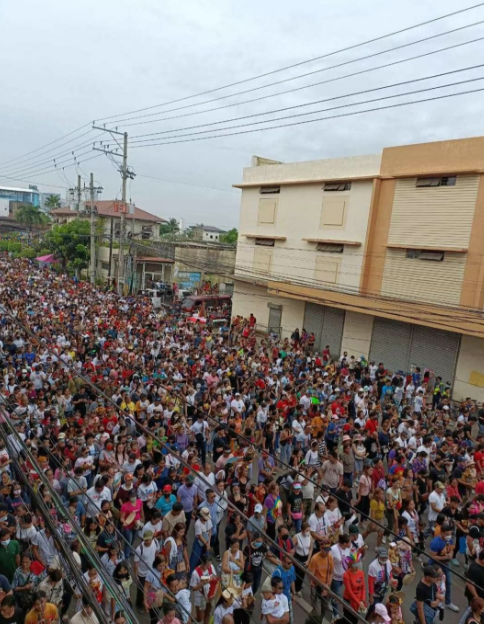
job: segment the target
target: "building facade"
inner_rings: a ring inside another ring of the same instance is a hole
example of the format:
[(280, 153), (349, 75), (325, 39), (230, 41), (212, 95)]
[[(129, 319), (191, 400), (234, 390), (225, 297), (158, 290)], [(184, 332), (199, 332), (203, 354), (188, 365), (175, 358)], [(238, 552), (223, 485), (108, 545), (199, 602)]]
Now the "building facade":
[(260, 326), (288, 337), (296, 327), (315, 333), (317, 348), (328, 345), (336, 358), (344, 351), (356, 357), (362, 355), (395, 371), (410, 372), (414, 366), (431, 370), (453, 384), (455, 398), (470, 397), (484, 401), (484, 248), (484, 137), (387, 148), (381, 154), (292, 164), (257, 160), (243, 173), (241, 209), (235, 273), (234, 313), (246, 316), (253, 311)]
[(193, 239), (196, 240), (208, 242), (218, 242), (222, 234), (226, 233), (225, 231), (213, 226), (208, 226), (200, 225), (193, 228)]

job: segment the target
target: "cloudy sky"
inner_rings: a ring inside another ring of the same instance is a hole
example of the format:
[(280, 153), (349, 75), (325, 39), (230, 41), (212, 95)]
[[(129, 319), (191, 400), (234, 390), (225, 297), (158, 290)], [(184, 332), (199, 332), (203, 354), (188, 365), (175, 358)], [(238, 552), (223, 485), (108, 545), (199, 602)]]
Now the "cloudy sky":
[[(65, 193), (62, 187), (75, 184), (76, 175), (94, 172), (96, 181), (104, 187), (103, 199), (113, 199), (120, 190), (120, 176), (104, 154), (91, 161), (91, 141), (110, 140), (109, 135), (89, 129), (93, 119), (130, 133), (129, 163), (138, 175), (130, 186), (130, 196), (136, 205), (163, 217), (183, 218), (186, 224), (202, 222), (226, 228), (238, 225), (239, 192), (230, 187), (239, 180), (253, 153), (285, 162), (378, 152), (383, 146), (483, 135), (482, 92), (420, 104), (284, 128), (190, 142), (179, 136), (211, 129), (222, 135), (224, 127), (308, 112), (314, 115), (264, 124), (269, 126), (458, 92), (484, 88), (484, 80), (326, 112), (315, 112), (361, 101), (484, 77), (484, 67), (267, 115), (200, 128), (196, 126), (297, 106), (470, 67), (483, 61), (484, 40), (355, 76), (350, 74), (484, 37), (484, 23), (366, 59), (360, 58), (484, 20), (484, 6), (373, 43), (206, 95), (194, 95), (330, 53), (472, 5), (472, 1), (407, 0), (398, 3), (385, 0), (306, 0), (302, 2), (278, 1), (187, 0), (183, 2), (152, 0), (73, 0), (65, 1), (0, 1), (1, 99), (0, 184), (14, 186), (38, 183), (41, 190)], [(54, 157), (64, 172), (54, 172)], [(75, 155), (81, 169), (72, 166)], [(281, 84), (258, 88), (283, 79)], [(196, 134), (189, 139), (211, 136)], [(270, 96), (256, 102), (245, 101)]]

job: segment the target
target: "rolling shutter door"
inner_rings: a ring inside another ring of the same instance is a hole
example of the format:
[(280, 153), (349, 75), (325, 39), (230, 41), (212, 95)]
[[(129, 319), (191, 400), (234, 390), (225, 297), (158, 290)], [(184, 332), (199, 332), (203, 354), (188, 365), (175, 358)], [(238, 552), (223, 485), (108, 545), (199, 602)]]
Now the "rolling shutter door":
[(329, 345), (332, 357), (337, 359), (341, 353), (341, 347), (345, 315), (344, 310), (324, 306), (324, 317), (321, 338), (321, 344), (323, 348), (327, 345)]
[(420, 367), (422, 371), (427, 368), (434, 372), (435, 376), (441, 376), (444, 382), (448, 381), (452, 383), (454, 378), (456, 364), (460, 342), (460, 336), (459, 334), (422, 326), (413, 326), (412, 342), (409, 357), (409, 370), (412, 365)]
[(412, 325), (400, 322), (382, 318), (375, 318), (373, 328), (369, 359), (377, 364), (383, 362), (386, 368), (392, 371), (396, 371), (401, 370), (405, 372), (408, 370), (408, 355), (410, 351), (412, 329)]
[(315, 337), (315, 349), (318, 350), (325, 347), (325, 345), (321, 346), (321, 338), (323, 325), (324, 311), (324, 306), (313, 303), (306, 303), (305, 309), (304, 328), (309, 333), (314, 333)]

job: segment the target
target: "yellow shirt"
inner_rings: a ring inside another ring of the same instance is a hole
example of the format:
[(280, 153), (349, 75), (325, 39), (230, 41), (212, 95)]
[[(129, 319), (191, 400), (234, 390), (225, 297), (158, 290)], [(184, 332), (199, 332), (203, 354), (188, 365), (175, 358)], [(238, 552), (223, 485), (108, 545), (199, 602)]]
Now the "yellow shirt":
[(51, 623), (59, 619), (58, 610), (56, 606), (50, 603), (46, 603), (44, 609), (43, 613), (40, 613), (33, 608), (27, 615), (25, 619), (25, 624), (37, 624), (41, 621), (47, 624)]
[(374, 511), (371, 515), (372, 518), (378, 521), (379, 521), (383, 520), (385, 511), (385, 503), (381, 501), (378, 501), (373, 499), (370, 503), (370, 511)]

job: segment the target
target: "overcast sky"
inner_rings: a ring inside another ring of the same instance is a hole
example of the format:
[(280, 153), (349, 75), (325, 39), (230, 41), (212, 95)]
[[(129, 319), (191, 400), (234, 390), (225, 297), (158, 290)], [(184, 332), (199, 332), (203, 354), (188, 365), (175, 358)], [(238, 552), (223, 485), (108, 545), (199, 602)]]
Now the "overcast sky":
[[(68, 0), (16, 0), (0, 2), (1, 118), (0, 174), (38, 184), (41, 190), (63, 192), (67, 183), (58, 173), (43, 174), (39, 171), (53, 165), (52, 157), (71, 165), (66, 151), (100, 135), (97, 131), (78, 139), (88, 127), (51, 146), (13, 163), (6, 162), (32, 151), (93, 120), (169, 102), (328, 53), (472, 5), (461, 0), (407, 0), (396, 3), (385, 0), (307, 0), (300, 2), (277, 0), (234, 2), (230, 0), (187, 0), (183, 2), (152, 0)], [(186, 224), (198, 222), (229, 228), (238, 224), (239, 192), (230, 187), (241, 180), (243, 167), (249, 165), (252, 153), (286, 162), (379, 152), (384, 146), (483, 135), (483, 91), (460, 97), (275, 130), (195, 142), (130, 149), (129, 163), (137, 174), (129, 193), (136, 205), (165, 218), (183, 218)], [(135, 119), (118, 125), (131, 136), (193, 126), (306, 103), (471, 66), (482, 62), (483, 41), (370, 73), (204, 114), (199, 111), (318, 82), (484, 36), (484, 24), (429, 41), (258, 91), (201, 105), (209, 100), (348, 61), (484, 19), (483, 7), (381, 41), (208, 95), (145, 111), (159, 115), (135, 120), (150, 121), (164, 116), (191, 115), (167, 121), (133, 126)], [(298, 113), (484, 76), (483, 68), (297, 110)], [(113, 199), (120, 190), (120, 175), (104, 155), (83, 165), (89, 145), (76, 149), (83, 175), (94, 171), (96, 181), (104, 187), (103, 199)], [(464, 90), (484, 88), (484, 80), (359, 107), (366, 108)], [(1, 185), (26, 186), (25, 182), (0, 177)], [(70, 185), (75, 183), (76, 168), (71, 167), (64, 170)], [(169, 113), (165, 111), (190, 104), (201, 104)], [(288, 111), (263, 118), (292, 114)], [(152, 180), (143, 175), (169, 180)]]

